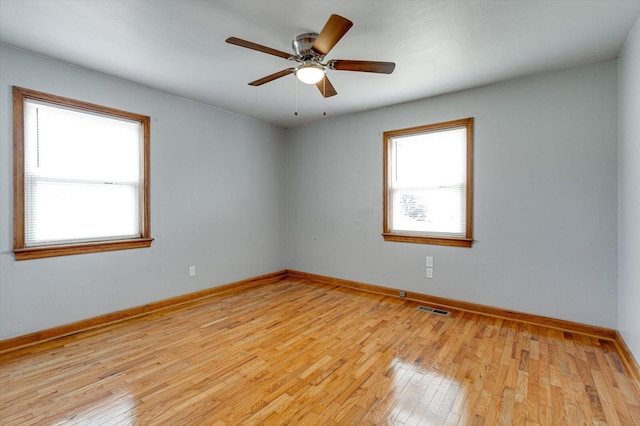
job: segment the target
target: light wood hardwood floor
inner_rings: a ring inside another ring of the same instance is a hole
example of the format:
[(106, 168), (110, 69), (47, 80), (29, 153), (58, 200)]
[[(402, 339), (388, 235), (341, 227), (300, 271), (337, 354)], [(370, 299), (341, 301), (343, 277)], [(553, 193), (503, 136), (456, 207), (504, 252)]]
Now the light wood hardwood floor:
[(101, 425), (226, 425), (230, 424), (451, 425), (526, 425), (579, 424), (640, 425), (640, 394), (637, 385), (625, 370), (613, 344), (607, 340), (454, 310), (448, 318), (418, 311), (415, 302), (291, 278), (286, 278), (234, 294), (214, 296), (161, 312), (0, 355), (0, 425), (92, 424)]

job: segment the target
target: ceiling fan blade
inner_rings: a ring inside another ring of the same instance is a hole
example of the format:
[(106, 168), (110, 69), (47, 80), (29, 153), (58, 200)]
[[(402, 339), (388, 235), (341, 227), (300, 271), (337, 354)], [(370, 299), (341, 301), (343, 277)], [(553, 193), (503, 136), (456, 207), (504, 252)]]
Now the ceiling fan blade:
[(265, 53), (280, 57), (285, 59), (289, 59), (292, 55), (283, 51), (278, 50), (261, 45), (234, 37), (230, 37), (225, 40), (228, 43), (254, 50)]
[(326, 75), (325, 76), (321, 81), (320, 81), (316, 83), (316, 85), (320, 91), (322, 95), (326, 98), (333, 96), (337, 94), (337, 92), (334, 87), (331, 83)]
[(330, 69), (349, 71), (367, 72), (389, 74), (393, 72), (395, 68), (395, 63), (391, 62), (364, 61), (352, 60), (332, 60), (329, 64)]
[(293, 68), (289, 68), (284, 70), (283, 70), (267, 76), (252, 82), (248, 85), (255, 86), (259, 86), (292, 73), (296, 70)]
[(315, 52), (324, 56), (331, 50), (353, 25), (351, 21), (341, 16), (334, 14), (332, 14), (319, 34), (312, 47)]

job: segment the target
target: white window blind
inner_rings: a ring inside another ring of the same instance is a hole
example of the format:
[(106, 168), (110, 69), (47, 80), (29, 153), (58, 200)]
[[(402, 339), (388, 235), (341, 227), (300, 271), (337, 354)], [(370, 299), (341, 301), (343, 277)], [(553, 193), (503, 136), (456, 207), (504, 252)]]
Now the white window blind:
[(424, 233), (446, 237), (465, 237), (466, 229), (467, 136), (465, 127), (455, 128), (395, 137), (391, 140), (391, 230), (412, 233)]
[(24, 109), (25, 246), (34, 246), (80, 242), (113, 240), (140, 237), (142, 220), (143, 152), (143, 130), (140, 122), (56, 105), (25, 98)]

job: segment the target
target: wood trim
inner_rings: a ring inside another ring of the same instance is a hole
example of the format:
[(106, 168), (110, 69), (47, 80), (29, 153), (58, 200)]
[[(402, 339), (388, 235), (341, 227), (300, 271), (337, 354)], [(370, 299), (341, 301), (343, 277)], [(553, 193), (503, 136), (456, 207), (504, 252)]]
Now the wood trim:
[(238, 292), (249, 288), (266, 284), (280, 279), (286, 275), (286, 270), (275, 272), (258, 276), (187, 294), (142, 305), (60, 326), (0, 341), (0, 353), (2, 353), (43, 342), (63, 337), (119, 322), (146, 315), (160, 310), (169, 309), (208, 297)]
[(383, 233), (382, 235), (385, 241), (396, 242), (401, 242), (416, 243), (437, 245), (441, 245), (463, 247), (472, 247), (473, 239), (461, 238), (439, 238), (427, 236), (403, 234), (387, 233)]
[[(14, 190), (14, 252), (16, 261), (40, 258), (117, 250), (149, 247), (152, 243), (150, 217), (150, 117), (148, 116), (37, 91), (14, 86), (12, 90), (13, 100), (13, 146), (14, 154), (13, 158), (14, 170), (13, 174)], [(143, 155), (142, 186), (142, 193), (140, 203), (140, 207), (142, 214), (142, 221), (139, 237), (124, 240), (101, 242), (102, 241), (67, 244), (55, 244), (37, 247), (25, 247), (25, 193), (24, 181), (25, 175), (24, 160), (24, 103), (26, 99), (35, 100), (56, 105), (138, 122), (142, 125), (143, 138), (142, 157)]]
[[(617, 330), (547, 317), (499, 308), (468, 302), (461, 301), (414, 292), (406, 291), (406, 299), (427, 303), (436, 307), (453, 309), (502, 318), (564, 331), (586, 335), (612, 341), (616, 340)], [(386, 287), (326, 276), (292, 270), (287, 270), (287, 275), (291, 277), (300, 278), (368, 292), (400, 298), (399, 293), (400, 289)]]
[(13, 175), (14, 215), (13, 219), (14, 225), (14, 248), (19, 248), (24, 247), (24, 142), (24, 113), (23, 104), (24, 100), (20, 88), (14, 86), (12, 89), (13, 97)]
[(150, 198), (151, 194), (150, 186), (151, 182), (150, 164), (151, 160), (151, 156), (150, 152), (151, 146), (151, 133), (150, 117), (145, 115), (141, 122), (143, 130), (143, 165), (142, 184), (143, 200), (141, 200), (142, 215), (141, 234), (141, 238), (151, 238), (151, 216), (150, 212), (151, 202)]
[(473, 214), (474, 210), (473, 205), (474, 181), (473, 176), (474, 178), (474, 154), (473, 144), (474, 138), (474, 118), (471, 117), (464, 120), (466, 122), (467, 132), (466, 134), (467, 138), (466, 145), (467, 152), (466, 177), (467, 181), (466, 194), (466, 230), (465, 239), (470, 241), (470, 245), (464, 247), (470, 247), (473, 242)]
[(152, 238), (136, 238), (138, 239), (111, 241), (95, 242), (48, 246), (17, 248), (13, 250), (17, 261), (41, 258), (80, 254), (101, 252), (119, 250), (143, 248), (149, 247), (154, 239)]
[(636, 379), (636, 383), (638, 388), (638, 392), (640, 392), (640, 366), (630, 350), (626, 344), (620, 333), (616, 330), (614, 342), (622, 359), (631, 375)]
[(390, 137), (386, 131), (383, 135), (383, 210), (382, 214), (383, 218), (383, 235), (388, 234), (391, 229), (391, 191), (391, 181), (392, 167), (391, 163), (392, 157), (392, 146), (390, 142)]
[(21, 104), (24, 98), (33, 99), (52, 104), (80, 109), (92, 112), (98, 112), (102, 114), (142, 122), (150, 120), (148, 116), (119, 109), (104, 106), (61, 96), (15, 86), (13, 86), (13, 94), (20, 94), (19, 107), (22, 108)]
[[(474, 117), (460, 119), (438, 123), (388, 131), (383, 132), (383, 231), (382, 235), (385, 241), (412, 243), (440, 245), (462, 247), (472, 247), (473, 241), (473, 155)], [(391, 177), (392, 173), (392, 145), (391, 141), (393, 137), (424, 133), (440, 130), (459, 128), (466, 128), (466, 215), (465, 234), (464, 238), (446, 237), (440, 237), (426, 233), (405, 233), (392, 231), (391, 207), (392, 189)]]

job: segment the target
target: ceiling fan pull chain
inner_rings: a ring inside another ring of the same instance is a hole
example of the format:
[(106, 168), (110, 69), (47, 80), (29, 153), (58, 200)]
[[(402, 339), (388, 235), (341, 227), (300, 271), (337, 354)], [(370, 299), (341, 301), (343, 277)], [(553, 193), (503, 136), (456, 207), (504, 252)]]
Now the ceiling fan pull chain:
[[(324, 102), (326, 106), (326, 83), (327, 79), (326, 74), (323, 79), (323, 90)], [(324, 111), (323, 114), (323, 116), (326, 116), (326, 111)]]
[(295, 110), (294, 115), (297, 116), (298, 116), (298, 80), (295, 76), (294, 78), (295, 82)]

